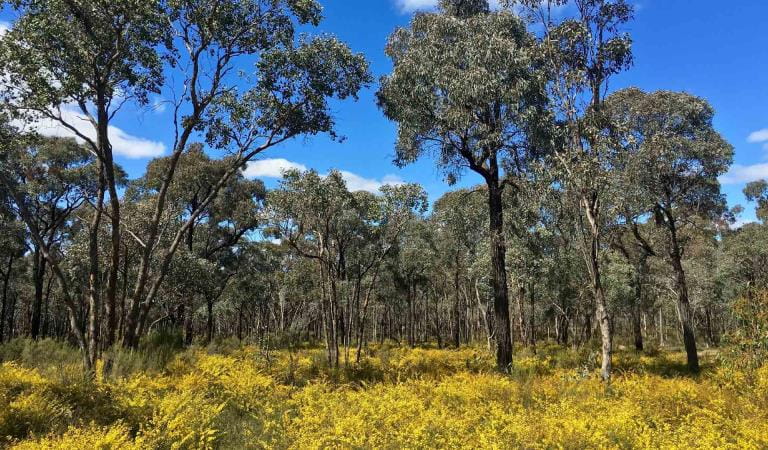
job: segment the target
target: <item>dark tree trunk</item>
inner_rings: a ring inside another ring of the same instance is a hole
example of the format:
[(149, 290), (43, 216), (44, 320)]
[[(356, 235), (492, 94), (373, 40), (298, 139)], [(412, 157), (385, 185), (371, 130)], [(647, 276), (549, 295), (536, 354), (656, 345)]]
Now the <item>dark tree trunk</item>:
[(99, 186), (98, 195), (92, 219), (89, 225), (88, 234), (89, 263), (88, 280), (88, 291), (89, 309), (87, 333), (89, 341), (88, 348), (89, 352), (88, 357), (92, 367), (97, 359), (100, 327), (101, 299), (101, 275), (99, 255), (99, 229), (103, 212), (105, 184), (104, 171), (104, 164), (100, 162), (99, 173)]
[[(116, 330), (116, 301), (118, 289), (118, 279), (120, 268), (121, 226), (121, 213), (120, 200), (118, 195), (112, 145), (109, 140), (108, 129), (110, 117), (107, 107), (108, 101), (103, 91), (98, 93), (97, 102), (97, 141), (99, 149), (102, 168), (100, 172), (102, 188), (99, 209), (103, 207), (104, 184), (106, 184), (109, 195), (111, 227), (110, 234), (111, 251), (106, 293), (105, 311), (106, 321), (106, 334), (103, 345), (110, 348), (115, 342)], [(98, 304), (95, 319), (99, 320), (101, 295), (100, 291), (96, 298)], [(92, 337), (98, 334), (101, 324), (95, 323)], [(98, 259), (98, 249), (94, 254), (89, 257)], [(99, 263), (91, 261), (92, 265)]]
[(193, 309), (189, 307), (189, 311), (186, 312), (184, 319), (184, 344), (188, 347), (192, 345), (194, 336), (193, 321)]
[(54, 277), (52, 273), (48, 280), (44, 300), (44, 305), (42, 323), (42, 337), (45, 338), (49, 336), (50, 320), (49, 310), (51, 289)]
[(33, 273), (34, 295), (32, 307), (31, 326), (30, 332), (32, 339), (37, 339), (39, 336), (41, 325), (41, 316), (44, 293), (45, 276), (46, 262), (39, 248), (36, 248), (34, 254)]
[(2, 303), (0, 306), (0, 343), (4, 342), (6, 317), (8, 306), (8, 293), (13, 266), (14, 256), (10, 256), (3, 279), (3, 286)]
[(693, 326), (693, 312), (689, 300), (688, 290), (686, 278), (682, 262), (682, 253), (677, 234), (676, 221), (668, 209), (665, 209), (670, 240), (670, 258), (672, 267), (675, 273), (677, 289), (678, 289), (678, 308), (687, 360), (689, 370), (694, 373), (698, 373), (700, 369), (699, 365), (694, 327)]
[(643, 295), (643, 285), (647, 271), (647, 266), (646, 257), (642, 256), (640, 261), (635, 271), (635, 278), (634, 282), (635, 292), (634, 301), (632, 307), (632, 322), (634, 337), (634, 343), (636, 351), (642, 352), (644, 348), (641, 315), (642, 315)]
[(498, 180), (498, 168), (494, 172), (497, 176), (488, 178), (488, 200), (490, 221), (489, 227), (491, 246), (491, 283), (494, 301), (494, 306), (496, 346), (496, 355), (497, 369), (504, 372), (510, 372), (513, 360), (512, 337), (510, 327), (508, 292), (505, 261), (506, 255), (506, 249), (503, 228), (502, 190)]
[(207, 312), (206, 340), (206, 343), (211, 343), (212, 341), (214, 329), (213, 306), (213, 300), (209, 298), (206, 298)]

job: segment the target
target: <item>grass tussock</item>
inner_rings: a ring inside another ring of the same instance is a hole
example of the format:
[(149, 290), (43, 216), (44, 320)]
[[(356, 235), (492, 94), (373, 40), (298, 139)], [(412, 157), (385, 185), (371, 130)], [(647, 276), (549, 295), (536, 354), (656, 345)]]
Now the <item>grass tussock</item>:
[(539, 347), (537, 355), (519, 351), (511, 377), (494, 373), (492, 356), (480, 349), (439, 350), (376, 346), (367, 349), (360, 365), (329, 371), (321, 348), (268, 352), (255, 347), (224, 346), (171, 351), (161, 358), (143, 359), (144, 353), (115, 354), (109, 375), (101, 365), (93, 379), (83, 375), (76, 352), (58, 343), (18, 341), (0, 349), (0, 435), (4, 446), (21, 449), (324, 448), (768, 448), (768, 366), (747, 373), (710, 361), (698, 378), (683, 374), (684, 355), (672, 353), (646, 355), (620, 351), (616, 358), (617, 376), (608, 390), (595, 373), (596, 356), (587, 350), (577, 352), (552, 346)]

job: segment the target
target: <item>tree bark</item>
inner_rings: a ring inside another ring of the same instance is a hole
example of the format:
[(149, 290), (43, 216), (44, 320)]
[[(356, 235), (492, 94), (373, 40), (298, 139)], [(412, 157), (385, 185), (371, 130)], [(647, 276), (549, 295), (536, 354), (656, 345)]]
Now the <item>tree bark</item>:
[(698, 357), (695, 333), (693, 325), (693, 312), (689, 300), (687, 283), (684, 269), (682, 263), (682, 251), (679, 244), (676, 222), (669, 210), (665, 209), (665, 214), (670, 240), (670, 258), (672, 267), (674, 271), (678, 293), (677, 303), (683, 336), (683, 340), (687, 357), (687, 364), (690, 371), (694, 373), (698, 373), (700, 369)]
[(42, 305), (44, 293), (44, 286), (46, 262), (42, 255), (40, 248), (36, 246), (33, 256), (34, 260), (33, 265), (34, 298), (33, 298), (30, 335), (32, 339), (38, 339), (41, 326), (41, 319)]
[(12, 254), (8, 259), (8, 264), (3, 279), (3, 286), (2, 303), (0, 306), (0, 343), (4, 343), (5, 333), (6, 316), (8, 308), (8, 293), (13, 266), (13, 263), (15, 258)]
[(207, 313), (206, 332), (206, 343), (209, 344), (212, 342), (214, 329), (213, 308), (213, 299), (207, 297), (206, 300)]
[(634, 282), (635, 292), (634, 301), (632, 305), (632, 321), (635, 349), (639, 352), (643, 351), (644, 347), (641, 316), (642, 312), (643, 298), (643, 285), (647, 268), (646, 256), (642, 256), (640, 261), (637, 266), (635, 272), (635, 278)]
[[(490, 221), (489, 227), (491, 246), (491, 262), (492, 266), (491, 279), (494, 301), (494, 321), (496, 341), (496, 357), (497, 369), (503, 372), (509, 372), (512, 366), (513, 356), (512, 339), (510, 325), (507, 281), (505, 260), (506, 256), (506, 249), (503, 231), (503, 217), (502, 190), (498, 180), (498, 169), (495, 169), (496, 176), (488, 177), (488, 200)], [(495, 157), (493, 161), (495, 167)]]
[(590, 198), (582, 197), (582, 203), (589, 225), (589, 233), (588, 242), (589, 246), (587, 259), (595, 303), (595, 314), (601, 334), (601, 353), (602, 357), (601, 370), (601, 377), (606, 382), (610, 382), (612, 369), (612, 332), (604, 288), (602, 284), (600, 261), (600, 227), (598, 220), (599, 203), (596, 197)]

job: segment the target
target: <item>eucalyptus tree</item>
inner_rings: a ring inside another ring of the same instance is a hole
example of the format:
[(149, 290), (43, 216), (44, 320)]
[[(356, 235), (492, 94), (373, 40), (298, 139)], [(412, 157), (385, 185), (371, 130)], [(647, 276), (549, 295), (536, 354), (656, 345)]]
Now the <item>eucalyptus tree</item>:
[(340, 172), (334, 171), (324, 178), (314, 171), (305, 172), (287, 171), (278, 189), (269, 193), (267, 206), (268, 222), (274, 234), (288, 244), (298, 255), (316, 262), (320, 281), (321, 299), (321, 312), (329, 366), (339, 367), (339, 346), (344, 335), (344, 323), (339, 282), (346, 276), (345, 253), (356, 229), (363, 224), (356, 212), (356, 200), (348, 190)]
[[(506, 223), (505, 232), (509, 243), (508, 266), (517, 286), (518, 325), (521, 340), (535, 348), (536, 334), (535, 302), (538, 284), (544, 285), (544, 276), (547, 271), (547, 258), (552, 254), (554, 243), (553, 229), (547, 229), (546, 217), (548, 204), (552, 195), (558, 195), (553, 189), (555, 180), (542, 164), (532, 164), (527, 178), (518, 182), (516, 191), (505, 196), (504, 200), (510, 209), (516, 212)], [(525, 306), (527, 302), (529, 309), (528, 320), (525, 324)]]
[(93, 187), (95, 175), (89, 153), (73, 140), (52, 138), (53, 139), (32, 139), (17, 152), (12, 154), (13, 161), (3, 177), (7, 189), (14, 189), (14, 195), (24, 200), (34, 225), (27, 223), (29, 230), (36, 229), (39, 235), (29, 243), (32, 251), (34, 295), (31, 320), (31, 338), (37, 339), (40, 332), (42, 307), (46, 274), (46, 260), (43, 254), (50, 253), (54, 245), (61, 245), (66, 238), (67, 229), (74, 211), (95, 194)]
[[(450, 277), (453, 283), (454, 296), (453, 305), (453, 342), (456, 347), (460, 347), (462, 322), (461, 293), (467, 291), (467, 287), (463, 285), (463, 281), (473, 284), (469, 273), (471, 264), (477, 259), (480, 248), (481, 242), (487, 235), (482, 231), (487, 228), (486, 223), (488, 214), (485, 210), (486, 206), (483, 201), (484, 194), (480, 189), (476, 190), (460, 189), (445, 194), (435, 202), (431, 219), (437, 229), (438, 258), (445, 261), (440, 266), (451, 272)], [(478, 298), (479, 306), (487, 312), (485, 301)], [(487, 325), (487, 314), (482, 316)]]
[(0, 188), (0, 276), (2, 285), (0, 288), (2, 292), (0, 300), (0, 343), (4, 342), (6, 337), (6, 324), (8, 324), (9, 335), (12, 329), (13, 311), (11, 304), (11, 293), (12, 285), (18, 282), (20, 277), (18, 273), (20, 269), (17, 263), (24, 255), (27, 249), (26, 243), (27, 239), (25, 225), (11, 209), (7, 196)]
[(765, 224), (749, 223), (734, 231), (726, 234), (722, 240), (723, 259), (721, 269), (729, 283), (730, 297), (735, 298), (753, 293), (768, 287), (768, 250), (764, 244), (768, 238), (768, 228)]
[[(331, 36), (297, 38), (296, 27), (319, 24), (322, 7), (313, 0), (256, 0), (236, 1), (188, 0), (148, 1), (18, 0), (11, 2), (20, 17), (11, 31), (3, 36), (0, 57), (4, 67), (4, 101), (22, 123), (44, 118), (57, 122), (83, 140), (99, 160), (110, 202), (112, 258), (107, 289), (108, 342), (114, 333), (114, 306), (119, 266), (121, 224), (120, 205), (113, 175), (112, 145), (109, 140), (109, 123), (128, 100), (145, 106), (151, 93), (161, 93), (173, 96), (173, 147), (152, 210), (152, 219), (144, 236), (138, 274), (128, 302), (123, 345), (134, 346), (141, 331), (142, 305), (152, 304), (175, 252), (191, 226), (234, 175), (257, 154), (296, 136), (333, 133), (334, 125), (328, 106), (328, 99), (353, 97), (370, 78), (365, 59)], [(174, 179), (178, 161), (194, 136), (204, 137), (209, 146), (226, 152), (226, 168), (207, 197), (200, 199), (199, 207), (179, 226), (170, 246), (155, 254), (165, 210), (167, 192)], [(255, 63), (255, 72), (245, 78), (246, 86), (239, 90), (236, 69), (243, 58)], [(94, 133), (77, 126), (80, 118), (93, 125)], [(98, 222), (103, 211), (98, 201), (94, 210), (94, 223)]]
[[(173, 239), (192, 214), (197, 214), (197, 219), (190, 223), (184, 238), (184, 250), (192, 256), (214, 263), (232, 250), (245, 235), (257, 227), (260, 208), (265, 196), (265, 190), (262, 181), (246, 179), (241, 172), (231, 176), (215, 198), (204, 207), (199, 204), (205, 198), (209, 196), (228, 167), (227, 162), (210, 158), (200, 144), (194, 144), (178, 158), (176, 175), (166, 191), (166, 208), (160, 226), (167, 231), (159, 236), (156, 242), (157, 251), (165, 250), (174, 243)], [(134, 213), (130, 219), (124, 221), (124, 228), (133, 237), (132, 241), (140, 247), (145, 243), (141, 238), (154, 226), (152, 208), (161, 190), (172, 156), (151, 161), (144, 176), (130, 183), (125, 196), (130, 202), (126, 209)], [(213, 291), (202, 290), (198, 293), (206, 298), (210, 335), (213, 321), (212, 313), (213, 303), (223, 290), (217, 289)], [(152, 301), (141, 304), (139, 320), (139, 334), (144, 333), (153, 303)], [(178, 304), (178, 316), (185, 316), (187, 306), (194, 307), (195, 292), (185, 298), (189, 304)]]
[[(162, 58), (155, 48), (171, 42), (159, 1), (113, 0), (14, 0), (9, 2), (19, 17), (12, 28), (0, 41), (0, 63), (3, 67), (3, 100), (17, 121), (28, 124), (43, 121), (52, 121), (78, 137), (98, 160), (100, 184), (90, 229), (92, 250), (90, 255), (91, 277), (95, 278), (99, 270), (99, 246), (94, 244), (102, 217), (106, 191), (109, 197), (111, 224), (111, 260), (106, 292), (107, 340), (112, 335), (120, 258), (120, 205), (118, 189), (119, 175), (115, 169), (110, 125), (122, 106), (130, 99), (146, 106), (150, 93), (159, 92), (162, 81)], [(98, 304), (100, 295), (97, 289), (91, 289)]]
[(544, 77), (538, 70), (533, 46), (534, 41), (519, 18), (506, 11), (491, 12), (487, 1), (442, 0), (438, 12), (417, 14), (408, 28), (400, 28), (391, 35), (386, 50), (394, 65), (392, 73), (382, 78), (377, 99), (386, 116), (398, 123), (396, 163), (402, 166), (413, 162), (425, 153), (434, 152), (450, 183), (467, 168), (481, 176), (486, 183), (492, 258), (491, 283), (493, 287), (498, 369), (508, 371), (512, 362), (512, 353), (505, 260), (504, 217), (502, 194), (507, 186), (514, 188), (516, 178), (526, 173), (528, 162), (537, 154), (530, 138), (542, 114)]
[[(441, 263), (437, 256), (440, 250), (436, 242), (438, 236), (427, 221), (417, 219), (409, 224), (388, 262), (387, 269), (390, 285), (389, 296), (383, 298), (387, 318), (389, 338), (405, 339), (409, 346), (414, 347), (422, 340), (419, 335), (420, 324), (425, 339), (429, 326), (428, 320), (429, 312), (428, 298), (433, 277), (440, 276), (439, 281), (445, 289), (448, 284), (446, 273), (438, 268)], [(435, 330), (438, 342), (442, 342), (441, 329), (436, 323)], [(419, 315), (419, 300), (422, 300), (423, 316)], [(435, 310), (435, 320), (439, 321), (440, 310)], [(444, 289), (443, 294), (447, 300), (448, 292)]]
[[(328, 104), (330, 98), (345, 99), (354, 96), (370, 79), (365, 59), (334, 38), (327, 35), (313, 38), (296, 38), (296, 25), (317, 25), (321, 18), (321, 7), (316, 1), (260, 0), (234, 1), (187, 0), (170, 3), (168, 13), (173, 33), (182, 44), (181, 51), (173, 53), (174, 67), (180, 68), (183, 90), (174, 105), (174, 146), (156, 200), (137, 279), (129, 304), (124, 344), (134, 346), (141, 327), (141, 304), (147, 305), (153, 302), (174, 254), (191, 228), (232, 177), (258, 154), (295, 137), (327, 133), (334, 137), (334, 122)], [(216, 181), (208, 195), (200, 199), (198, 206), (177, 229), (169, 245), (160, 253), (158, 266), (151, 268), (168, 190), (173, 181), (178, 162), (195, 131), (203, 134), (209, 147), (228, 153), (223, 159), (226, 169)], [(254, 73), (245, 79), (253, 84), (244, 90), (237, 89), (231, 75), (240, 59), (247, 57), (256, 60)]]
[[(601, 376), (609, 382), (612, 368), (612, 336), (609, 313), (601, 278), (601, 255), (605, 249), (603, 241), (606, 227), (613, 215), (605, 210), (609, 205), (615, 187), (612, 181), (615, 148), (607, 137), (610, 124), (602, 110), (605, 96), (612, 77), (630, 66), (632, 59), (630, 38), (621, 28), (632, 18), (633, 8), (626, 0), (512, 0), (503, 3), (514, 5), (537, 26), (531, 27), (538, 33), (540, 61), (549, 74), (548, 95), (552, 112), (559, 124), (554, 145), (553, 166), (560, 171), (562, 185), (574, 192), (583, 215), (582, 235), (584, 258), (588, 269), (602, 341), (602, 361)], [(557, 13), (566, 5), (565, 14)]]
[(748, 183), (743, 192), (748, 201), (756, 203), (756, 217), (764, 223), (768, 222), (768, 181), (762, 179)]
[(25, 225), (30, 242), (28, 246), (32, 250), (34, 295), (31, 318), (31, 333), (33, 338), (37, 338), (40, 331), (42, 302), (46, 267), (50, 267), (57, 280), (67, 306), (71, 328), (82, 351), (86, 367), (92, 367), (97, 356), (100, 306), (98, 300), (100, 287), (98, 273), (90, 272), (87, 284), (88, 290), (89, 316), (87, 330), (80, 320), (70, 278), (61, 265), (75, 211), (98, 194), (95, 180), (98, 176), (91, 155), (72, 139), (44, 138), (33, 136), (18, 136), (13, 141), (4, 143), (2, 164), (0, 168), (0, 182), (9, 208)]
[(317, 265), (321, 296), (321, 312), (330, 366), (337, 367), (339, 363), (338, 347), (344, 344), (346, 361), (353, 336), (357, 338), (358, 354), (362, 351), (367, 314), (382, 267), (411, 221), (426, 210), (426, 195), (421, 187), (416, 185), (383, 186), (378, 196), (367, 192), (349, 192), (340, 172), (333, 171), (325, 177), (313, 172), (287, 171), (278, 189), (269, 193), (267, 205), (268, 230), (277, 236), (299, 256), (314, 261)]
[(632, 268), (632, 274), (630, 284), (633, 289), (629, 306), (630, 310), (635, 349), (641, 352), (644, 348), (642, 329), (642, 314), (647, 295), (646, 290), (649, 274), (649, 258), (657, 256), (650, 239), (641, 232), (641, 224), (637, 223), (638, 217), (627, 214), (626, 224), (622, 227), (618, 227), (611, 239), (611, 246), (618, 251)]
[[(359, 204), (364, 204), (367, 196), (368, 211), (362, 211), (364, 224), (362, 237), (363, 241), (358, 244), (353, 256), (355, 283), (354, 295), (355, 299), (355, 316), (357, 324), (357, 348), (356, 363), (360, 362), (368, 317), (369, 308), (380, 279), (382, 269), (393, 251), (401, 241), (403, 236), (413, 223), (421, 220), (428, 207), (427, 195), (423, 188), (416, 184), (404, 184), (402, 185), (385, 185), (380, 188), (378, 195), (362, 192), (357, 192)], [(348, 342), (351, 337), (352, 327), (348, 326)], [(364, 288), (363, 278), (368, 278), (368, 286)]]
[(725, 198), (721, 193), (718, 177), (727, 171), (733, 159), (733, 149), (713, 127), (714, 110), (705, 100), (687, 94), (664, 91), (646, 93), (638, 89), (629, 89), (614, 93), (609, 102), (615, 118), (626, 132), (626, 147), (633, 154), (627, 170), (632, 173), (643, 197), (647, 199), (655, 221), (666, 233), (664, 251), (675, 276), (679, 315), (690, 371), (699, 371), (693, 313), (689, 299), (689, 289), (683, 262), (684, 253), (690, 237), (686, 231), (697, 226), (697, 219), (714, 220), (720, 218), (726, 210)]

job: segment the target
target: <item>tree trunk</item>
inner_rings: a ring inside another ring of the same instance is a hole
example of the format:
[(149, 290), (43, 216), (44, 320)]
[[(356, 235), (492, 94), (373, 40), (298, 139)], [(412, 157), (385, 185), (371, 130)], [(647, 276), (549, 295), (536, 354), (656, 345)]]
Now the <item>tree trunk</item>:
[(36, 247), (33, 256), (34, 260), (33, 264), (33, 273), (34, 295), (32, 307), (31, 328), (30, 332), (32, 339), (37, 339), (39, 336), (41, 325), (41, 319), (42, 305), (44, 293), (44, 287), (46, 262), (42, 255), (40, 249)]
[(517, 299), (518, 318), (517, 316), (519, 332), (518, 336), (521, 343), (527, 342), (527, 338), (525, 322), (524, 315), (524, 303), (526, 292), (525, 288), (521, 282), (518, 288)]
[(453, 340), (455, 348), (459, 348), (461, 344), (460, 339), (461, 339), (461, 335), (460, 331), (461, 327), (460, 301), (459, 288), (459, 278), (460, 274), (459, 259), (459, 254), (457, 251), (455, 260), (454, 281), (455, 298), (454, 299), (454, 319), (455, 323)]
[(695, 333), (693, 325), (693, 312), (689, 300), (687, 283), (682, 261), (682, 252), (680, 248), (677, 234), (676, 221), (668, 209), (664, 209), (668, 227), (670, 240), (670, 256), (672, 267), (675, 273), (678, 292), (678, 307), (683, 337), (684, 344), (687, 356), (687, 362), (689, 370), (694, 373), (698, 373), (700, 369), (699, 365), (696, 342)]
[(46, 290), (45, 289), (44, 305), (42, 317), (42, 329), (41, 333), (43, 340), (49, 335), (50, 317), (49, 313), (50, 297), (53, 280), (53, 275), (51, 275), (48, 280)]
[[(103, 203), (104, 184), (105, 182), (109, 193), (111, 228), (110, 232), (111, 252), (107, 284), (105, 308), (106, 320), (106, 334), (104, 343), (105, 347), (111, 347), (115, 341), (116, 329), (116, 301), (118, 289), (118, 277), (120, 268), (121, 224), (121, 214), (120, 201), (117, 190), (112, 146), (109, 139), (108, 128), (110, 119), (107, 107), (108, 102), (103, 92), (99, 92), (97, 99), (97, 143), (100, 153), (100, 180), (101, 186), (99, 190), (101, 197), (99, 203)], [(93, 261), (93, 257), (98, 260), (99, 255), (98, 248), (93, 255), (89, 256), (92, 260), (90, 265), (98, 267), (98, 261)], [(95, 324), (97, 335), (100, 324)], [(99, 209), (103, 209), (103, 204), (98, 204)], [(100, 302), (100, 291), (97, 298)], [(97, 318), (100, 311), (96, 310)]]
[(489, 227), (491, 246), (491, 284), (493, 292), (494, 304), (496, 347), (496, 357), (497, 369), (503, 372), (510, 372), (513, 360), (513, 353), (509, 313), (508, 291), (505, 262), (506, 254), (506, 249), (503, 231), (503, 218), (502, 191), (499, 185), (497, 175), (494, 180), (491, 176), (488, 180), (488, 200), (490, 221)]
[(6, 316), (8, 308), (8, 293), (13, 266), (14, 259), (13, 255), (8, 258), (8, 264), (3, 279), (3, 286), (2, 303), (0, 306), (0, 344), (4, 342), (5, 334), (5, 330)]
[(212, 342), (214, 330), (213, 307), (213, 299), (206, 297), (207, 316), (206, 337), (206, 343), (209, 344)]
[(535, 285), (532, 281), (530, 285), (529, 300), (530, 306), (529, 333), (529, 343), (535, 355), (536, 352), (536, 339), (535, 316)]
[(634, 283), (635, 291), (634, 301), (632, 307), (632, 321), (634, 337), (634, 343), (636, 351), (641, 352), (644, 348), (641, 317), (643, 300), (643, 285), (645, 274), (647, 269), (647, 265), (644, 256), (636, 269), (636, 271)]
[(610, 382), (612, 369), (612, 333), (609, 314), (607, 307), (606, 299), (601, 277), (600, 256), (600, 226), (598, 222), (599, 203), (594, 197), (591, 201), (588, 197), (582, 197), (582, 203), (589, 225), (589, 237), (588, 270), (591, 280), (596, 309), (595, 310), (596, 318), (601, 334), (601, 352), (602, 356), (601, 377), (606, 382)]
[(184, 319), (184, 344), (187, 348), (192, 345), (194, 336), (193, 322), (193, 318), (194, 310), (190, 307), (186, 313)]

